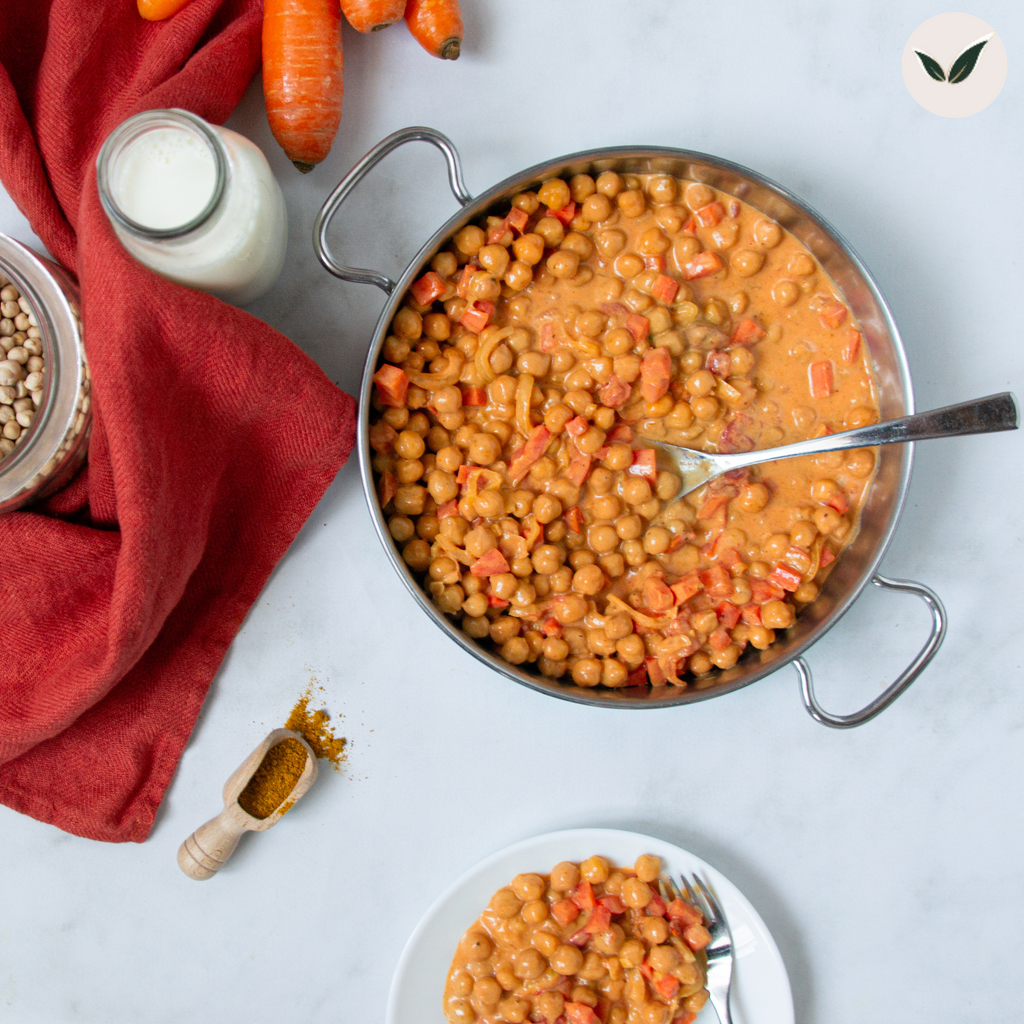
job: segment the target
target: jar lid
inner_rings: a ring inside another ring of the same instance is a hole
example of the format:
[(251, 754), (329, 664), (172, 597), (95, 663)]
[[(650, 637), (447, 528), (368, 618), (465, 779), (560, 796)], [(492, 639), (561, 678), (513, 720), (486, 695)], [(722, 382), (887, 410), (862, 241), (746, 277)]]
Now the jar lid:
[(0, 512), (20, 504), (15, 498), (42, 484), (63, 455), (61, 447), (75, 423), (81, 383), (85, 372), (79, 316), (68, 295), (77, 298), (77, 285), (63, 270), (8, 236), (0, 234), (0, 270), (28, 301), (38, 322), (45, 364), (43, 397), (27, 436), (7, 457), (0, 460)]

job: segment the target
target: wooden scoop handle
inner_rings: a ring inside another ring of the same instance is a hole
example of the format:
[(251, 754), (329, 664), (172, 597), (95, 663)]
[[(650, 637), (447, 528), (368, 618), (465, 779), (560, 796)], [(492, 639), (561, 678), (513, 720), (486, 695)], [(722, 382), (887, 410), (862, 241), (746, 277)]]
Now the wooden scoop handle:
[(179, 849), (177, 859), (180, 868), (188, 876), (197, 880), (208, 880), (223, 866), (233, 853), (245, 828), (226, 810), (202, 826), (183, 842)]

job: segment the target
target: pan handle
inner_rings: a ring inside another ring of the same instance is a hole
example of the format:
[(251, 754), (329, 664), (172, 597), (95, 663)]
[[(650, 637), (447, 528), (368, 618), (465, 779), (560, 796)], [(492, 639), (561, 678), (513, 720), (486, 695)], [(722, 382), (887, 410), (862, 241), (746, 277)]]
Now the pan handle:
[(795, 659), (793, 663), (800, 678), (803, 701), (808, 712), (815, 721), (832, 728), (845, 729), (862, 725), (878, 715), (897, 699), (918, 677), (935, 656), (945, 637), (947, 622), (945, 609), (940, 599), (930, 588), (912, 581), (889, 579), (877, 573), (872, 579), (873, 584), (884, 589), (915, 594), (927, 604), (932, 616), (932, 626), (928, 640), (910, 665), (879, 697), (859, 711), (848, 715), (832, 715), (820, 707), (815, 696), (810, 667), (802, 657)]
[(362, 178), (386, 156), (395, 149), (411, 141), (428, 141), (443, 153), (446, 160), (450, 187), (455, 197), (463, 207), (474, 201), (464, 184), (460, 158), (452, 142), (443, 134), (429, 127), (415, 126), (400, 130), (382, 140), (358, 162), (334, 189), (317, 214), (313, 228), (313, 246), (322, 265), (332, 274), (346, 281), (374, 285), (390, 295), (397, 284), (385, 275), (372, 270), (342, 265), (333, 255), (327, 241), (327, 230), (336, 212)]

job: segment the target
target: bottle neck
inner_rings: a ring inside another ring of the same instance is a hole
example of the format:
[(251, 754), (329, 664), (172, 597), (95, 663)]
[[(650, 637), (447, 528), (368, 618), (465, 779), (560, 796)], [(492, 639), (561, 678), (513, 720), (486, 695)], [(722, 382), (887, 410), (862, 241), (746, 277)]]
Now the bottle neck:
[(97, 157), (97, 182), (102, 206), (114, 225), (136, 238), (154, 241), (183, 238), (206, 225), (222, 205), (228, 186), (228, 160), (224, 145), (214, 129), (201, 118), (183, 109), (149, 110), (126, 120), (107, 137)]

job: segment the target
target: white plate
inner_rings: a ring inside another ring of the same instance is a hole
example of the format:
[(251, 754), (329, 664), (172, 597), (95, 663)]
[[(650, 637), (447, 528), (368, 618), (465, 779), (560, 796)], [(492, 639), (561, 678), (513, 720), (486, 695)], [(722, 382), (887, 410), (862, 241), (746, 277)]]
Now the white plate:
[[(735, 886), (715, 869), (687, 851), (660, 840), (637, 833), (607, 829), (577, 829), (547, 834), (520, 842), (489, 857), (462, 876), (428, 910), (411, 935), (396, 968), (387, 1005), (386, 1024), (446, 1024), (442, 1008), (445, 981), (459, 939), (484, 909), (494, 892), (509, 883), (516, 874), (526, 872), (546, 873), (561, 860), (579, 861), (597, 853), (622, 866), (631, 866), (641, 853), (658, 855), (670, 876), (695, 872), (712, 884), (731, 927), (736, 955), (730, 1005), (734, 1024), (794, 1024), (794, 1011), (788, 977), (779, 950), (760, 916)], [(698, 1019), (699, 1024), (714, 1024), (717, 1015), (709, 1003)]]

